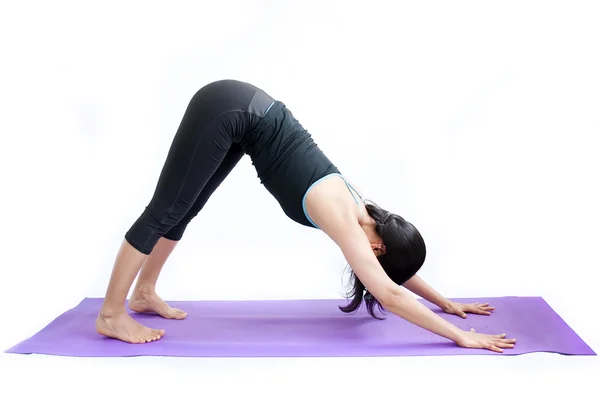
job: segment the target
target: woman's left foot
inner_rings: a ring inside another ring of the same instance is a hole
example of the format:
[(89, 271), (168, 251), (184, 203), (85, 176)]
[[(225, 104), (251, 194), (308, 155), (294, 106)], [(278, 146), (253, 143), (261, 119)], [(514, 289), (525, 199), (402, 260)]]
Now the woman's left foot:
[(129, 302), (129, 308), (136, 312), (144, 313), (153, 312), (163, 317), (163, 318), (180, 320), (186, 317), (187, 313), (179, 309), (170, 307), (167, 303), (160, 298), (153, 289), (136, 289), (132, 295)]

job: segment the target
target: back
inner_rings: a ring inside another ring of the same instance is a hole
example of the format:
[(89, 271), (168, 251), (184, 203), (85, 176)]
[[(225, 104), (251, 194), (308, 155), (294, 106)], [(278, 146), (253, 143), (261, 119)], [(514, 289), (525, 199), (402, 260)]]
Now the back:
[(340, 173), (337, 168), (319, 148), (310, 135), (282, 102), (276, 102), (255, 130), (247, 135), (246, 139), (242, 141), (242, 146), (245, 152), (249, 154), (256, 169), (261, 182), (278, 201), (286, 215), (295, 221), (305, 226), (314, 227), (306, 217), (302, 207), (302, 200), (309, 187), (319, 179), (333, 173)]

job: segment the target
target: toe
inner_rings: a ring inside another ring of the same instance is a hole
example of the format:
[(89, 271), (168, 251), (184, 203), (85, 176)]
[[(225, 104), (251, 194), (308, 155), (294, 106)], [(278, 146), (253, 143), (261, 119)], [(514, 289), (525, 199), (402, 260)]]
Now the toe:
[(167, 313), (167, 317), (171, 319), (180, 319), (184, 317), (184, 312), (178, 309), (174, 308), (170, 308)]

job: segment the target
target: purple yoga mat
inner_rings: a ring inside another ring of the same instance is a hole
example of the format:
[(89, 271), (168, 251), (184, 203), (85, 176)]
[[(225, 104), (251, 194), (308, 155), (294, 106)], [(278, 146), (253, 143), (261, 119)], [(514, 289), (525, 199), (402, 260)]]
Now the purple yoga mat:
[(318, 357), (365, 356), (486, 355), (514, 355), (535, 352), (551, 352), (573, 355), (597, 355), (540, 297), (502, 297), (481, 299), (454, 299), (460, 302), (488, 302), (497, 309), (490, 316), (468, 315), (467, 320), (444, 313), (426, 301), (421, 302), (460, 328), (467, 330), (474, 327), (478, 332), (494, 334), (506, 333), (508, 337), (517, 339), (516, 347), (500, 354), (485, 350), (465, 349), (457, 346), (452, 342), (411, 324), (388, 312), (384, 321), (374, 320), (362, 309), (354, 314), (343, 314), (338, 308), (345, 300), (232, 301), (187, 301), (171, 302), (172, 306), (186, 310), (189, 314), (185, 320), (166, 320), (155, 315), (131, 313), (142, 324), (155, 328), (163, 328), (167, 331), (161, 340), (145, 344), (129, 344), (101, 336), (95, 332), (94, 323), (103, 299), (87, 297), (76, 307), (64, 313), (35, 335), (11, 348), (5, 352), (27, 354), (31, 353), (86, 357), (161, 356), (212, 357)]

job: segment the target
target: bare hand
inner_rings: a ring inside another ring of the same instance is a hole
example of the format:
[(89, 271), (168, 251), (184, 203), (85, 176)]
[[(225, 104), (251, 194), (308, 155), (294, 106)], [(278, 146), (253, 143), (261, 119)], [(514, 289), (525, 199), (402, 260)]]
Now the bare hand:
[(514, 344), (516, 343), (516, 339), (506, 339), (506, 334), (494, 335), (489, 335), (477, 333), (472, 329), (469, 331), (465, 331), (463, 336), (456, 343), (461, 347), (468, 348), (487, 349), (492, 351), (501, 353), (503, 352), (502, 348), (514, 348)]
[(494, 310), (494, 307), (489, 306), (489, 303), (482, 304), (478, 302), (476, 303), (466, 304), (450, 301), (442, 308), (445, 313), (458, 315), (462, 318), (466, 318), (468, 313), (483, 315), (490, 315), (490, 311)]

